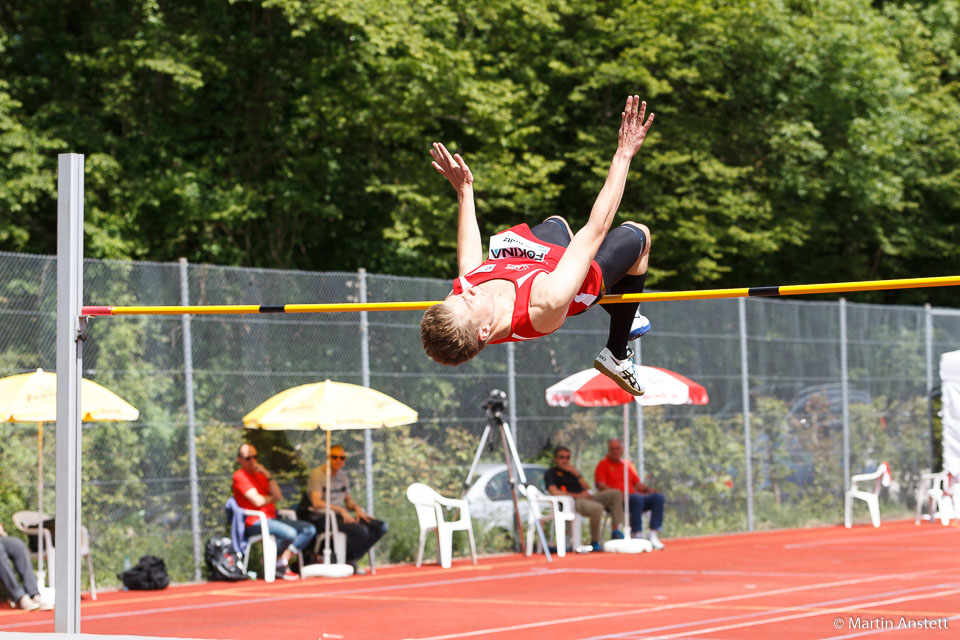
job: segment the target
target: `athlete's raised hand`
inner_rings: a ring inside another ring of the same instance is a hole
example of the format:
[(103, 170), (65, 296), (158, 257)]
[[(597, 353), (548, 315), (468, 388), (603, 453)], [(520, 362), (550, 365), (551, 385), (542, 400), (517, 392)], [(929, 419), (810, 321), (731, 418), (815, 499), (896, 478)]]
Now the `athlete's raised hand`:
[(432, 166), (451, 183), (458, 193), (465, 188), (472, 188), (473, 176), (471, 171), (462, 157), (458, 154), (451, 155), (442, 143), (434, 142), (430, 151), (433, 160)]
[(644, 123), (646, 103), (639, 100), (639, 96), (634, 95), (627, 98), (618, 137), (619, 149), (626, 153), (631, 157), (639, 150), (654, 119), (654, 115), (652, 112)]

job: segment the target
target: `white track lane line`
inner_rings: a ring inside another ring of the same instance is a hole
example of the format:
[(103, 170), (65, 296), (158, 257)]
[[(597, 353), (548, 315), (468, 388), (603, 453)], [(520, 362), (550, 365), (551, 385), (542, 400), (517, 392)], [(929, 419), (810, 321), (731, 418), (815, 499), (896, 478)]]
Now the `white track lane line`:
[[(864, 599), (887, 598), (912, 594), (907, 600), (913, 600), (931, 597), (932, 593), (918, 594), (933, 589), (948, 590), (935, 592), (934, 598), (944, 593), (960, 592), (960, 584), (954, 582), (946, 583), (848, 597), (750, 613), (724, 616), (636, 630), (592, 636), (579, 640), (603, 640), (644, 638), (651, 639), (692, 637), (712, 630), (690, 630), (686, 628), (703, 625), (752, 619), (789, 612), (806, 612), (811, 616), (822, 615), (864, 608), (870, 605), (860, 602)], [(771, 620), (763, 619), (715, 628), (724, 630), (765, 624)], [(673, 635), (661, 636), (650, 636), (649, 634), (662, 631), (674, 631), (672, 630), (685, 629)], [(808, 611), (816, 607), (817, 611)]]
[(544, 621), (483, 629), (466, 632), (419, 638), (409, 638), (405, 640), (446, 640), (487, 635), (520, 630), (546, 627), (574, 622), (590, 621), (632, 615), (639, 615), (650, 612), (750, 599), (796, 592), (885, 581), (901, 580), (943, 572), (948, 569), (937, 569), (899, 574), (892, 574), (788, 587), (759, 592), (748, 593), (712, 598), (689, 602), (639, 608), (618, 612), (611, 612), (552, 619)]
[[(459, 578), (407, 584), (387, 585), (346, 590), (312, 593), (294, 593), (284, 592), (275, 596), (236, 599), (210, 603), (173, 606), (124, 612), (82, 615), (81, 620), (96, 620), (206, 609), (270, 602), (284, 602), (294, 599), (335, 598), (339, 595), (352, 595), (424, 588), (457, 584), (524, 578), (542, 575), (542, 572), (523, 571), (506, 574)], [(0, 625), (0, 630), (36, 626), (48, 624), (47, 620)], [(184, 598), (199, 596), (203, 594), (187, 594)], [(124, 601), (118, 601), (117, 605), (122, 605)]]
[(682, 637), (688, 637), (699, 636), (703, 634), (749, 627), (757, 627), (763, 625), (805, 618), (841, 613), (864, 607), (871, 607), (923, 599), (942, 597), (960, 594), (960, 588), (915, 596), (876, 601), (825, 611), (809, 612), (732, 625), (727, 625), (675, 634), (654, 636), (640, 635), (635, 636), (630, 640), (676, 640)]
[[(795, 543), (782, 545), (784, 549), (792, 549), (809, 548), (840, 544), (848, 545), (859, 541), (872, 542), (876, 542), (880, 538), (887, 540), (908, 537), (914, 537), (921, 532), (915, 531), (903, 531), (905, 532), (887, 533), (880, 535), (862, 535), (853, 537), (847, 536), (835, 536), (828, 539), (819, 539), (815, 541), (802, 543)], [(960, 534), (960, 529), (946, 527), (933, 531), (928, 531), (922, 532), (923, 535), (934, 535), (951, 534), (956, 535)]]

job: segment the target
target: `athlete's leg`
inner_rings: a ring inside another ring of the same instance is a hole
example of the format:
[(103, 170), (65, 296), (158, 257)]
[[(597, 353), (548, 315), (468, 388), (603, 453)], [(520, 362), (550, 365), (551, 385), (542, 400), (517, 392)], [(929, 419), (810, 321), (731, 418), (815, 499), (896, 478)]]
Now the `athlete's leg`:
[[(608, 294), (642, 293), (644, 287), (650, 248), (650, 236), (648, 228), (638, 223), (628, 222), (611, 231), (604, 240), (595, 259), (600, 264)], [(623, 303), (614, 305), (601, 305), (610, 316), (610, 324), (606, 346), (615, 357), (622, 360), (626, 357), (630, 331), (639, 303)]]
[(541, 223), (531, 228), (531, 233), (537, 238), (543, 241), (560, 246), (564, 248), (568, 246), (573, 235), (568, 223), (561, 216), (550, 216)]

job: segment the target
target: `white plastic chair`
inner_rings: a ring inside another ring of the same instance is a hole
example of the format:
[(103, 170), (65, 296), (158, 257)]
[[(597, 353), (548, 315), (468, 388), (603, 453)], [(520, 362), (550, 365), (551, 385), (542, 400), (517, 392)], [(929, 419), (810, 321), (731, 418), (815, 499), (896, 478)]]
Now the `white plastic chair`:
[[(576, 518), (575, 504), (571, 496), (555, 496), (544, 494), (534, 485), (520, 485), (519, 490), (527, 499), (529, 504), (525, 555), (528, 556), (532, 555), (534, 546), (537, 520), (539, 519), (541, 523), (551, 519), (554, 524), (554, 532), (557, 557), (564, 557), (566, 553), (566, 534), (567, 522), (575, 522)], [(550, 510), (547, 514), (542, 513), (541, 506), (548, 506)]]
[(246, 539), (247, 544), (245, 553), (239, 553), (239, 562), (244, 572), (249, 570), (249, 562), (253, 545), (259, 542), (262, 546), (262, 552), (264, 567), (264, 578), (267, 583), (275, 582), (276, 575), (277, 547), (275, 538), (268, 534), (268, 519), (262, 511), (246, 509), (241, 509), (245, 516), (256, 516), (259, 521), (261, 534), (251, 536)]
[[(477, 565), (476, 547), (468, 504), (465, 500), (445, 498), (430, 487), (422, 483), (414, 483), (407, 488), (407, 498), (415, 507), (420, 527), (418, 555), (416, 566), (421, 567), (427, 532), (436, 531), (440, 566), (448, 569), (452, 563), (452, 535), (454, 531), (466, 531), (468, 535), (473, 563)], [(446, 520), (444, 513), (444, 508), (455, 508), (459, 510), (459, 518), (455, 520)]]
[(334, 555), (338, 564), (344, 564), (346, 561), (346, 555), (347, 537), (345, 533), (339, 531), (336, 515), (334, 514), (330, 519), (332, 523), (330, 532), (322, 531), (318, 531), (315, 540), (313, 552), (315, 558), (322, 557), (321, 551), (328, 536), (332, 535), (331, 546), (332, 546)]
[[(49, 520), (49, 516), (35, 511), (17, 511), (12, 516), (12, 520), (16, 528), (29, 536), (37, 536), (41, 521)], [(50, 530), (45, 527), (43, 529), (45, 570), (44, 583), (39, 586), (49, 589), (53, 588), (55, 572), (55, 550), (52, 536)], [(91, 595), (92, 600), (96, 600), (97, 596), (90, 544), (89, 532), (86, 526), (80, 525), (80, 555), (82, 559), (86, 555)], [(37, 559), (39, 554), (27, 548), (31, 559)]]
[[(875, 471), (871, 473), (855, 475), (851, 477), (851, 485), (845, 496), (845, 528), (852, 528), (852, 504), (854, 498), (866, 501), (874, 528), (880, 526), (879, 503), (879, 494), (882, 486), (889, 487), (891, 483), (891, 477), (888, 463), (882, 462)], [(858, 482), (874, 482), (873, 491), (865, 491), (858, 488)]]
[(928, 505), (929, 520), (933, 520), (939, 517), (942, 525), (948, 526), (951, 519), (958, 517), (957, 510), (949, 492), (949, 474), (946, 470), (936, 473), (923, 473), (917, 493), (917, 507), (916, 522), (918, 526), (923, 518), (922, 514), (924, 503)]

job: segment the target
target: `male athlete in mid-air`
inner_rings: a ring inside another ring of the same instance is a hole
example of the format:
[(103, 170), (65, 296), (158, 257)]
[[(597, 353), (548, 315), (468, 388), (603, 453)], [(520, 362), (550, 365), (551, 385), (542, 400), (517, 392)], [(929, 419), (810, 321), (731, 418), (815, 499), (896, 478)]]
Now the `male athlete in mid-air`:
[[(471, 359), (487, 344), (528, 340), (559, 330), (568, 316), (579, 314), (594, 305), (605, 294), (642, 293), (648, 263), (650, 236), (647, 226), (629, 221), (608, 233), (620, 203), (632, 158), (639, 150), (654, 119), (652, 112), (644, 123), (646, 104), (636, 96), (628, 96), (618, 135), (618, 146), (605, 181), (586, 223), (575, 235), (561, 216), (552, 216), (531, 229), (523, 223), (491, 237), (487, 260), (484, 260), (473, 195), (473, 175), (460, 154), (451, 155), (441, 143), (432, 144), (432, 166), (456, 188), (459, 206), (457, 241), (458, 277), (445, 301), (427, 309), (421, 323), (421, 339), (427, 355), (443, 365), (458, 365)], [(605, 348), (595, 357), (594, 366), (633, 395), (643, 395), (644, 389), (638, 381), (627, 342), (646, 333), (650, 325), (642, 316), (635, 318), (639, 303), (603, 305), (610, 316), (609, 334)]]

